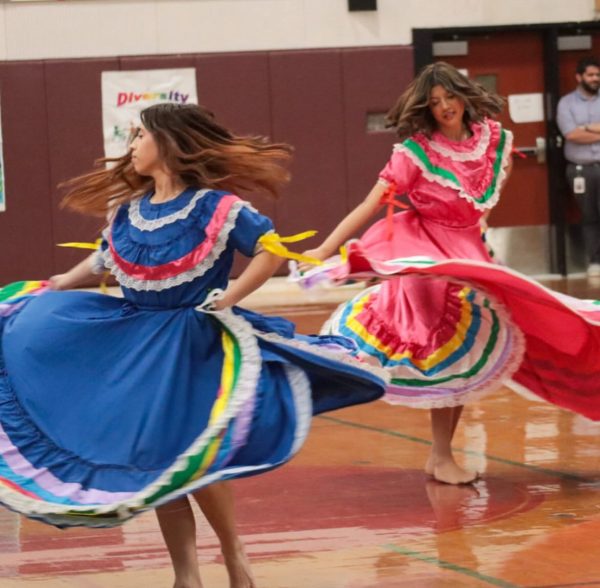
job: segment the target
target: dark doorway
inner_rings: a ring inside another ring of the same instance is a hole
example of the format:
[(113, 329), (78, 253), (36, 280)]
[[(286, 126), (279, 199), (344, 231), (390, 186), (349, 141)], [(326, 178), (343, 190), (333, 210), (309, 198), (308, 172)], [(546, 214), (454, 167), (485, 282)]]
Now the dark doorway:
[[(515, 145), (527, 158), (516, 158), (509, 184), (490, 220), (491, 226), (512, 228), (515, 233), (526, 228), (546, 234), (550, 252), (547, 266), (550, 272), (565, 275), (574, 269), (573, 245), (578, 213), (564, 179), (565, 162), (562, 153), (562, 138), (554, 121), (559, 97), (575, 88), (575, 65), (578, 59), (587, 54), (600, 55), (600, 22), (585, 22), (483, 27), (471, 27), (413, 30), (414, 62), (416, 72), (433, 61), (444, 60), (468, 72), (469, 76), (493, 87), (499, 94), (510, 98), (511, 109), (507, 108), (501, 120), (515, 135)], [(536, 117), (534, 103), (540, 105), (542, 116)]]

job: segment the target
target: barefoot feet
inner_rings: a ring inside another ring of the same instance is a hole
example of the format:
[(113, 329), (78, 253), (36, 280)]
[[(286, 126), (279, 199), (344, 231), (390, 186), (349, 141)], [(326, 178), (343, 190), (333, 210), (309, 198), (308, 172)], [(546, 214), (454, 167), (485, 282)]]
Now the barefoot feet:
[(256, 584), (253, 577), (248, 559), (243, 546), (241, 542), (236, 548), (229, 553), (223, 553), (226, 568), (229, 576), (230, 588), (256, 588)]
[(434, 458), (434, 456), (430, 456), (427, 461), (425, 467), (425, 473), (432, 476), (436, 480), (448, 484), (468, 484), (477, 480), (479, 476), (478, 472), (469, 471), (462, 468), (456, 463), (452, 457), (446, 458)]
[(191, 574), (193, 575), (189, 578), (185, 579), (180, 577), (181, 578), (176, 578), (173, 588), (203, 588), (203, 585), (201, 581), (199, 576), (195, 574)]

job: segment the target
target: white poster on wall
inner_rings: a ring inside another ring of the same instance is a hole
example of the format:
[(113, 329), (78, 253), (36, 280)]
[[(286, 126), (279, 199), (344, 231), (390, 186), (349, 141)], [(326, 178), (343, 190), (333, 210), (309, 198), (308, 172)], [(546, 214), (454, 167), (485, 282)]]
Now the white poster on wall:
[(3, 154), (3, 138), (1, 122), (1, 114), (0, 117), (0, 212), (4, 212), (6, 209), (6, 204), (5, 181), (4, 165)]
[(140, 112), (145, 108), (154, 104), (165, 102), (184, 104), (197, 103), (196, 76), (194, 67), (175, 69), (141, 70), (133, 71), (110, 71), (102, 72), (102, 106), (105, 155), (109, 157), (119, 157), (126, 153), (130, 141), (135, 130), (140, 124)]
[(519, 123), (540, 122), (544, 120), (544, 116), (543, 93), (528, 93), (526, 94), (514, 94), (508, 96), (508, 107), (511, 120), (515, 123)]

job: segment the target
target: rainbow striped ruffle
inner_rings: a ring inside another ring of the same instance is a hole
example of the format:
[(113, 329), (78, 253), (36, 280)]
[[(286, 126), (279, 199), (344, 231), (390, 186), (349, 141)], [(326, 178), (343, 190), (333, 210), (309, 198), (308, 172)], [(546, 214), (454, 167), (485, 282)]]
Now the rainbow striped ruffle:
[[(384, 284), (368, 288), (338, 308), (325, 327), (324, 333), (342, 335), (352, 339), (359, 349), (359, 357), (374, 359), (388, 371), (391, 377), (384, 399), (389, 402), (419, 408), (436, 408), (461, 405), (499, 387), (517, 368), (523, 356), (524, 346), (521, 333), (507, 318), (504, 309), (497, 303), (492, 303), (488, 297), (468, 287), (457, 286), (448, 290), (448, 299), (444, 304), (445, 316), (441, 316), (435, 332), (423, 334), (419, 339), (428, 342), (420, 344), (410, 340), (410, 334), (416, 328), (410, 317), (405, 324), (394, 324), (393, 312), (382, 316), (377, 307), (382, 288), (389, 287)], [(398, 296), (410, 296), (410, 282), (406, 293), (399, 292)], [(432, 282), (426, 285), (435, 288), (436, 284)], [(416, 291), (416, 295), (423, 296), (423, 291)], [(433, 307), (431, 312), (442, 312)]]
[(0, 289), (0, 317), (7, 316), (22, 306), (19, 303), (32, 296), (38, 295), (49, 289), (49, 283), (46, 281), (30, 281), (21, 281), (12, 283)]
[[(0, 501), (11, 509), (60, 527), (73, 526), (115, 526), (140, 513), (219, 480), (273, 468), (278, 464), (274, 463), (229, 467), (228, 463), (246, 440), (251, 428), (261, 364), (260, 350), (250, 324), (231, 313), (220, 313), (215, 319), (221, 323), (223, 359), (219, 391), (212, 408), (208, 425), (182, 456), (178, 456), (170, 466), (147, 487), (131, 492), (84, 489), (79, 485), (57, 479), (50, 471), (36, 469), (11, 441), (9, 436), (0, 426), (0, 493)], [(304, 407), (298, 412), (297, 439), (293, 451), (299, 448), (306, 436), (310, 420), (310, 390), (307, 385), (295, 386), (298, 405)], [(6, 380), (1, 380), (2, 394), (8, 393)]]
[(5, 286), (0, 289), (0, 303), (14, 302), (25, 296), (33, 295), (37, 295), (48, 289), (49, 281), (30, 281), (21, 281), (12, 283)]
[[(412, 406), (447, 406), (462, 402), (505, 385), (519, 391), (528, 392), (559, 406), (600, 421), (600, 301), (578, 299), (550, 290), (539, 283), (509, 268), (493, 263), (464, 259), (450, 259), (439, 261), (423, 256), (384, 260), (372, 259), (356, 240), (349, 243), (347, 256), (336, 265), (313, 270), (310, 280), (341, 282), (351, 279), (384, 278), (386, 283), (406, 279), (423, 279), (467, 285), (471, 289), (471, 315), (481, 321), (477, 331), (471, 331), (474, 343), (469, 352), (474, 362), (468, 372), (457, 371), (451, 380), (441, 381), (443, 370), (450, 368), (447, 364), (429, 379), (424, 371), (414, 377), (412, 370), (420, 370), (418, 365), (391, 366), (393, 382), (389, 389), (388, 400)], [(352, 326), (366, 318), (357, 312), (360, 295), (334, 315), (328, 331), (353, 337), (365, 355), (370, 355), (371, 340)], [(464, 332), (467, 325), (456, 321), (456, 333)], [(443, 396), (448, 391), (446, 400), (428, 396), (429, 392)], [(443, 351), (433, 350), (435, 357), (444, 358)], [(451, 381), (458, 387), (455, 391), (449, 391)], [(463, 393), (457, 391), (461, 382), (465, 384)], [(476, 376), (474, 371), (478, 365), (483, 366)], [(400, 328), (397, 332), (401, 337), (406, 330)], [(493, 329), (485, 324), (498, 326)]]

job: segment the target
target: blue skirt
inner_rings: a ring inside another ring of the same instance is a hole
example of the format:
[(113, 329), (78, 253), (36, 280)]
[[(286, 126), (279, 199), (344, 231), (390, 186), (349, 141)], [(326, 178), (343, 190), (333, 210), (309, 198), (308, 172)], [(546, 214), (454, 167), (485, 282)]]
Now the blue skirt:
[(383, 394), (385, 382), (381, 372), (351, 359), (345, 339), (333, 337), (305, 337), (294, 335), (293, 324), (284, 319), (267, 317), (237, 308), (213, 313), (190, 307), (166, 308), (142, 308), (120, 298), (91, 293), (49, 291), (39, 296), (22, 298), (3, 312), (0, 361), (0, 502), (20, 513), (59, 526), (116, 526), (135, 515), (215, 482), (264, 472), (284, 463), (304, 444), (312, 414), (374, 400)]

